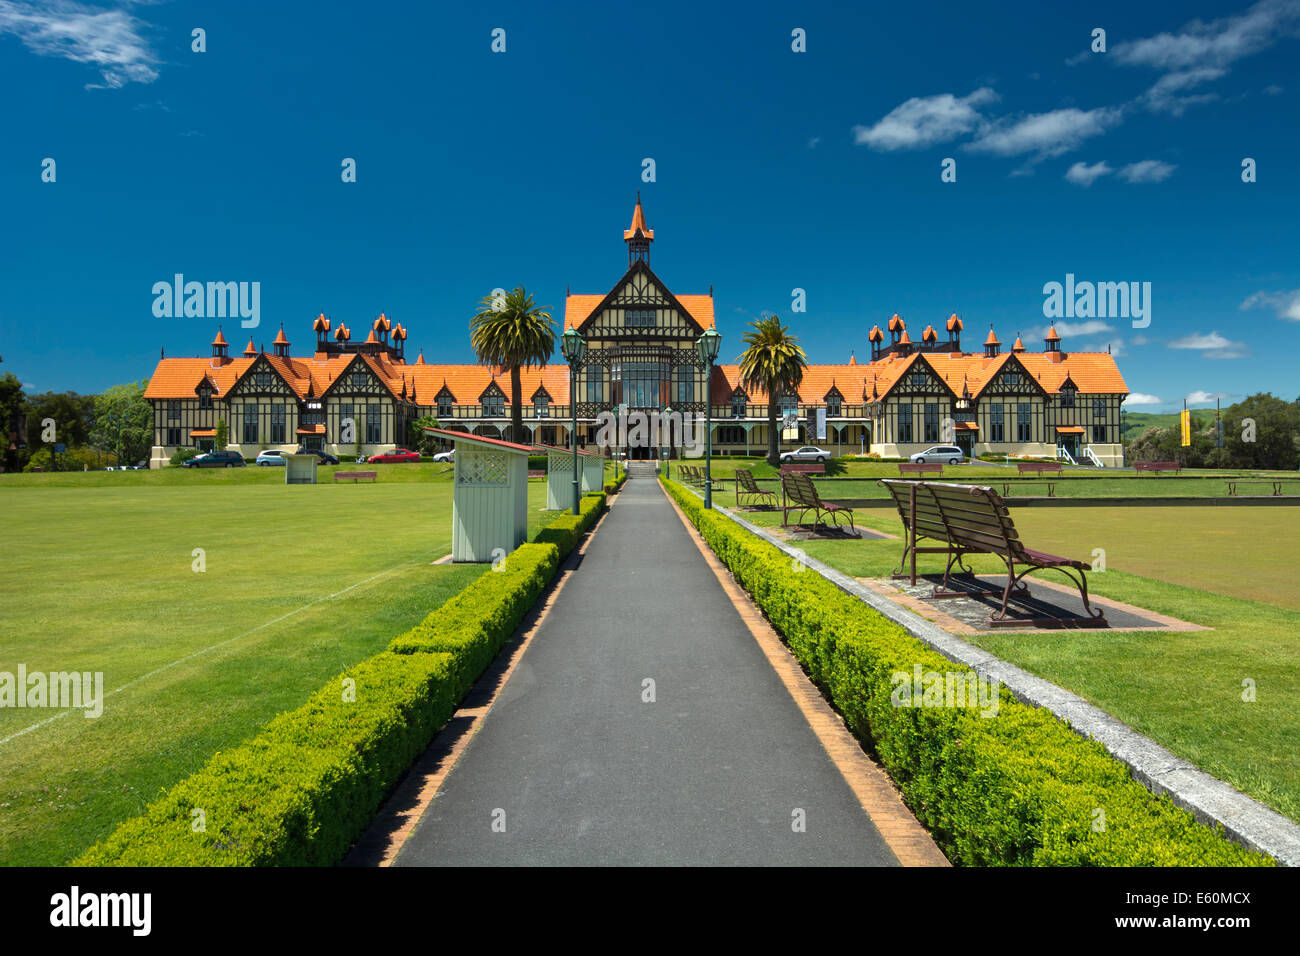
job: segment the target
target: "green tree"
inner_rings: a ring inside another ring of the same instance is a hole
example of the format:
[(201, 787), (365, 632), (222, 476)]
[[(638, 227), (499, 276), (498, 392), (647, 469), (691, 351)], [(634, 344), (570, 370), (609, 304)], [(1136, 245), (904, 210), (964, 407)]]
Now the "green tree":
[(434, 453), (440, 444), (436, 436), (430, 436), (422, 430), (427, 427), (434, 428), (441, 427), (437, 418), (432, 415), (426, 415), (410, 422), (409, 427), (410, 439), (408, 447), (425, 455)]
[(1224, 447), (1231, 465), (1240, 468), (1279, 469), (1293, 470), (1300, 464), (1300, 405), (1289, 403), (1268, 393), (1257, 393), (1225, 409), (1223, 413)]
[(772, 315), (753, 321), (743, 339), (746, 349), (739, 359), (741, 386), (751, 395), (758, 391), (766, 392), (768, 400), (768, 462), (773, 465), (780, 465), (778, 422), (780, 399), (784, 392), (797, 392), (807, 366), (806, 356), (795, 337), (789, 334), (788, 327), (782, 325), (778, 316)]
[(48, 418), (55, 422), (55, 442), (64, 444), (70, 447), (88, 444), (93, 426), (95, 395), (82, 395), (69, 391), (64, 393), (48, 392), (29, 396), (26, 403), (27, 429), (30, 441), (32, 436), (40, 436), (43, 423)]
[(483, 298), (480, 309), (471, 320), (471, 344), (480, 361), (488, 366), (499, 366), (509, 372), (511, 387), (511, 436), (514, 441), (521, 441), (523, 436), (523, 403), (521, 369), (525, 367), (544, 366), (554, 350), (557, 339), (557, 331), (548, 307), (537, 307), (521, 285), (500, 299), (492, 294)]
[(225, 418), (219, 418), (215, 428), (215, 434), (214, 439), (215, 449), (219, 451), (224, 451), (228, 443), (228, 437), (229, 429)]
[(153, 435), (153, 411), (151, 405), (143, 398), (146, 381), (113, 386), (97, 397), (95, 403), (95, 422), (91, 441), (98, 447), (113, 451), (120, 462), (131, 463), (148, 457)]
[(27, 457), (25, 450), (16, 448), (19, 436), (20, 423), (25, 401), (21, 381), (11, 372), (6, 371), (0, 378), (0, 457), (3, 461), (5, 471), (18, 471)]

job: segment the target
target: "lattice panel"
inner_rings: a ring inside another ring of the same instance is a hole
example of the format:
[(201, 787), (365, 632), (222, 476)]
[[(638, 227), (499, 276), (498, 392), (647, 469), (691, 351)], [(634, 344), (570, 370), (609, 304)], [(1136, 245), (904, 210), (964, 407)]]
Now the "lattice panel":
[(573, 463), (571, 454), (559, 457), (555, 456), (550, 457), (548, 465), (550, 471), (557, 473), (571, 473), (573, 469)]
[(457, 471), (457, 483), (469, 485), (506, 485), (508, 475), (508, 457), (505, 453), (487, 452), (465, 457), (459, 464)]

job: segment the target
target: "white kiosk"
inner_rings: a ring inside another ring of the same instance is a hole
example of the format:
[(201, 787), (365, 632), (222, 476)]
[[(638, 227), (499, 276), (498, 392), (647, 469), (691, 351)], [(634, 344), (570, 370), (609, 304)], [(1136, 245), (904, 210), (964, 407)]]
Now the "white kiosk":
[(426, 433), (455, 442), (452, 556), (453, 562), (489, 562), (523, 544), (527, 537), (528, 517), (527, 461), (533, 446), (512, 443), (439, 428), (423, 428)]
[[(544, 452), (548, 455), (547, 470), (547, 510), (571, 510), (573, 503), (573, 449), (559, 446), (537, 444), (535, 450)], [(604, 459), (600, 454), (578, 450), (580, 489), (581, 494), (602, 490), (604, 481)]]
[(317, 467), (319, 460), (317, 456), (312, 454), (287, 454), (282, 456), (286, 460), (285, 484), (317, 484)]

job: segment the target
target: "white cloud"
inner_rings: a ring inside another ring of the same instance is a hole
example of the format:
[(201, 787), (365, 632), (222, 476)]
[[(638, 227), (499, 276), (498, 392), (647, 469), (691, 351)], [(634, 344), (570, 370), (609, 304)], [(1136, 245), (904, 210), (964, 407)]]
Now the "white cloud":
[(1276, 84), (1272, 84), (1264, 88), (1263, 92), (1267, 95), (1274, 96), (1279, 95), (1284, 92), (1283, 87)]
[(1300, 321), (1300, 289), (1289, 291), (1270, 292), (1260, 291), (1252, 294), (1240, 304), (1239, 310), (1246, 310), (1254, 308), (1268, 307), (1273, 309), (1278, 317), (1294, 321)]
[(1109, 174), (1113, 171), (1104, 160), (1089, 166), (1083, 162), (1076, 162), (1069, 168), (1064, 177), (1069, 182), (1086, 187), (1090, 186), (1096, 179)]
[(1223, 77), (1235, 62), (1264, 50), (1281, 37), (1300, 34), (1300, 0), (1261, 0), (1243, 13), (1207, 22), (1193, 20), (1178, 30), (1119, 44), (1107, 56), (1122, 65), (1153, 68), (1164, 73), (1138, 101), (1153, 111), (1179, 115), (1189, 106), (1218, 98), (1214, 93), (1186, 94), (1190, 89)]
[(1244, 343), (1232, 341), (1212, 330), (1209, 334), (1191, 334), (1169, 342), (1168, 347), (1172, 349), (1192, 350), (1201, 351), (1204, 357), (1210, 359), (1233, 359), (1245, 357), (1249, 352)]
[(1136, 346), (1141, 346), (1147, 344), (1150, 340), (1144, 335), (1140, 334), (1132, 337), (1132, 344)]
[(1185, 400), (1189, 405), (1200, 404), (1212, 404), (1217, 400), (1230, 399), (1235, 397), (1235, 395), (1227, 393), (1208, 392), (1203, 390), (1194, 390), (1186, 396)]
[(809, 149), (813, 149), (819, 144), (821, 140), (821, 136), (816, 136), (809, 139), (807, 145)]
[(1122, 122), (1122, 110), (1115, 108), (1100, 108), (1089, 110), (1066, 108), (1043, 113), (1026, 115), (1015, 119), (1005, 118), (989, 125), (965, 148), (978, 152), (986, 152), (1001, 156), (1031, 154), (1036, 159), (1051, 158), (1075, 149), (1087, 139), (1101, 134)]
[(119, 88), (131, 82), (152, 83), (159, 75), (154, 67), (158, 60), (141, 34), (142, 23), (124, 10), (101, 10), (67, 0), (0, 0), (0, 34), (13, 34), (32, 52), (41, 56), (53, 56), (93, 65), (99, 69), (103, 82), (99, 84), (86, 84), (87, 88)]
[(1126, 166), (1119, 171), (1118, 175), (1126, 181), (1133, 184), (1148, 183), (1159, 183), (1170, 177), (1177, 167), (1159, 160), (1150, 159), (1140, 161)]
[[(1088, 336), (1102, 334), (1109, 334), (1114, 332), (1113, 327), (1105, 322), (1098, 320), (1089, 320), (1074, 322), (1066, 320), (1054, 321), (1053, 326), (1061, 337), (1074, 336)], [(1049, 327), (1042, 327), (1039, 337), (1044, 337)]]
[(1141, 393), (1130, 393), (1124, 400), (1122, 404), (1127, 405), (1139, 406), (1146, 405), (1157, 405), (1162, 404), (1162, 400), (1157, 396), (1151, 394)]
[(981, 87), (963, 98), (948, 93), (925, 97), (914, 97), (904, 102), (871, 126), (853, 126), (855, 143), (880, 151), (924, 148), (937, 143), (948, 141), (972, 131), (985, 122), (977, 107), (997, 101), (999, 95), (989, 87)]

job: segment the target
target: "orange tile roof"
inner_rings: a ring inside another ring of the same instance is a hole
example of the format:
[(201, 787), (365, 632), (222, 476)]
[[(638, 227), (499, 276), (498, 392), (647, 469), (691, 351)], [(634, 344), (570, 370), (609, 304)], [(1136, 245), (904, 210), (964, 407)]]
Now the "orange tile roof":
[(948, 331), (958, 330), (959, 331), (963, 329), (963, 324), (960, 318), (954, 313), (948, 318), (946, 325)]
[(276, 337), (273, 341), (273, 345), (288, 345), (290, 344), (284, 333), (283, 326), (281, 325)]
[(214, 339), (211, 344), (214, 346), (225, 346), (228, 344), (224, 338), (220, 329), (219, 329)]
[[(608, 294), (571, 294), (566, 297), (564, 329), (579, 328), (605, 299)], [(678, 301), (704, 329), (715, 328), (714, 302), (711, 294), (683, 294), (675, 296)]]

